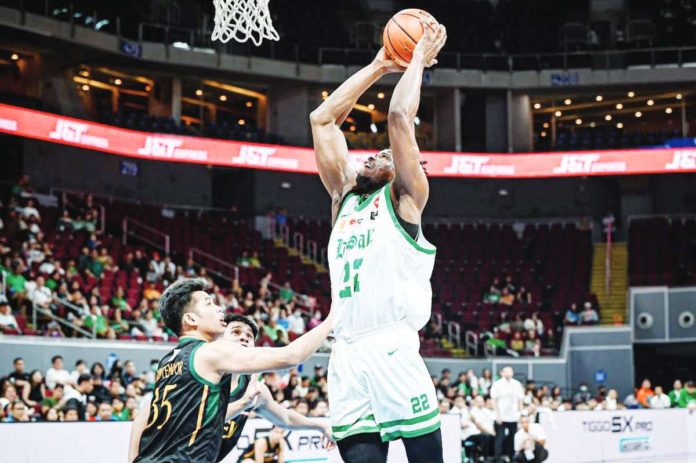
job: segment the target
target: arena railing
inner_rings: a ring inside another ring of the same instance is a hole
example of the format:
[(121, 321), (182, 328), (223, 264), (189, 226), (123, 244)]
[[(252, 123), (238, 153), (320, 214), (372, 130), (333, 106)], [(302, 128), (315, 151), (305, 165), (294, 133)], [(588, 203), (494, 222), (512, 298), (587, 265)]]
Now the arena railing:
[(133, 238), (150, 245), (163, 251), (166, 255), (170, 255), (170, 237), (169, 235), (158, 230), (143, 223), (128, 217), (125, 217), (122, 222), (123, 244), (126, 245), (129, 237)]
[[(239, 281), (239, 267), (221, 259), (196, 247), (189, 248), (188, 256), (195, 264), (205, 268), (209, 272), (231, 284), (234, 280)], [(227, 274), (221, 273), (209, 267), (210, 266), (203, 261), (205, 260), (212, 261), (229, 270), (233, 276), (233, 279)]]
[[(30, 2), (26, 0), (0, 0), (0, 4), (20, 11), (20, 24), (24, 24), (26, 13), (40, 14), (56, 20), (69, 22), (72, 36), (76, 27), (87, 27), (131, 40), (147, 41), (212, 53), (242, 56), (254, 56), (293, 62), (315, 64), (364, 65), (372, 60), (376, 50), (353, 48), (314, 47), (281, 41), (267, 41), (258, 47), (248, 44), (241, 44), (231, 41), (226, 44), (211, 42), (208, 25), (198, 29), (177, 27), (140, 21), (138, 27), (131, 32), (123, 28), (121, 18), (103, 16), (97, 11), (81, 11), (72, 4), (59, 3), (52, 0), (40, 2)], [(683, 66), (696, 63), (696, 45), (679, 47), (659, 47), (607, 50), (590, 50), (566, 52), (517, 54), (513, 55), (486, 53), (474, 54), (470, 53), (444, 52), (438, 58), (441, 67), (458, 69), (477, 69), (483, 71), (538, 71), (556, 69), (590, 68), (595, 69), (623, 69), (633, 67)], [(572, 80), (574, 76), (560, 76), (560, 78)], [(108, 27), (100, 27), (105, 21), (109, 22)]]
[[(88, 195), (86, 193), (68, 189), (58, 188), (50, 188), (49, 191), (50, 195), (57, 196), (56, 192), (60, 193), (61, 202), (63, 207), (71, 206), (79, 210), (82, 206), (71, 201), (68, 195), (72, 195), (77, 197), (82, 200)], [(99, 212), (99, 227), (97, 230), (97, 234), (102, 234), (105, 232), (106, 222), (106, 207), (100, 204), (94, 204), (94, 206)]]
[[(32, 324), (35, 330), (38, 326), (38, 319), (39, 315), (45, 318), (50, 319), (79, 333), (86, 337), (93, 339), (97, 339), (96, 326), (96, 321), (92, 325), (92, 333), (79, 326), (63, 318), (56, 315), (49, 309), (39, 307), (35, 304), (32, 304)], [(60, 305), (75, 313), (77, 317), (82, 317), (84, 314), (84, 310), (80, 307), (73, 304), (67, 301), (54, 297), (51, 304), (56, 305)], [(91, 314), (87, 314), (87, 316), (92, 316)]]

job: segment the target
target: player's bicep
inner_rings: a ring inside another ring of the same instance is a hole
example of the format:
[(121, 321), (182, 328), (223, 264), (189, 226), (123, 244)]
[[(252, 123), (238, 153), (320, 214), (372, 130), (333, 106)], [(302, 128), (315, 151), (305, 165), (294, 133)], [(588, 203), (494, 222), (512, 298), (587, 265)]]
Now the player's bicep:
[(220, 340), (206, 344), (200, 348), (196, 356), (196, 362), (200, 361), (210, 366), (212, 370), (219, 372), (240, 374), (245, 373), (258, 373), (287, 368), (295, 364), (291, 350), (284, 348), (248, 347), (241, 346), (230, 341)]
[(410, 117), (400, 112), (391, 112), (389, 116), (388, 125), (389, 139), (396, 171), (395, 186), (399, 194), (406, 194), (412, 197), (421, 211), (425, 207), (429, 194), (429, 186), (428, 181), (420, 161), (420, 151), (416, 141), (414, 125)]
[(321, 180), (327, 190), (333, 199), (341, 196), (346, 187), (355, 183), (355, 174), (354, 170), (350, 168), (348, 157), (348, 148), (345, 138), (340, 129), (336, 124), (312, 124), (312, 129), (317, 166)]

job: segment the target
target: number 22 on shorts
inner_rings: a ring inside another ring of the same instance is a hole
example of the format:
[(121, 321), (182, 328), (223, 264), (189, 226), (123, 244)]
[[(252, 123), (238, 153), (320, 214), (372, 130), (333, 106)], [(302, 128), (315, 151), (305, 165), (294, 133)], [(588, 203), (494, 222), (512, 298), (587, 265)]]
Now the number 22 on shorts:
[(410, 400), (412, 408), (412, 412), (415, 414), (428, 410), (430, 407), (427, 396), (426, 394), (421, 394), (420, 396), (416, 396), (411, 398)]
[[(347, 298), (360, 291), (359, 270), (362, 264), (363, 260), (362, 258), (356, 258), (352, 262), (346, 261), (344, 269), (343, 283), (349, 283), (339, 293), (339, 298)], [(351, 267), (354, 272), (353, 278), (351, 282)]]

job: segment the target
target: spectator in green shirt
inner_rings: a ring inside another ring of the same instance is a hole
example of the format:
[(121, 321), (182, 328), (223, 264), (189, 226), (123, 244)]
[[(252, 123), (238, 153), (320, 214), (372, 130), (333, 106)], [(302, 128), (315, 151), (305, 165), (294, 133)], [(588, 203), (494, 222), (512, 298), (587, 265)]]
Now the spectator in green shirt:
[(279, 292), (279, 295), (283, 302), (288, 303), (292, 302), (292, 301), (294, 297), (294, 292), (290, 285), (290, 284), (291, 283), (286, 281), (285, 284), (281, 288)]
[(85, 317), (84, 324), (84, 328), (89, 331), (95, 330), (97, 335), (101, 337), (105, 336), (108, 329), (108, 327), (106, 319), (97, 305), (93, 305), (91, 309), (90, 314)]
[(685, 388), (681, 390), (679, 401), (679, 408), (687, 408), (691, 402), (696, 402), (696, 386), (693, 381), (686, 381)]
[(673, 390), (669, 392), (668, 396), (669, 396), (671, 407), (677, 407), (678, 405), (682, 388), (682, 382), (678, 379), (674, 381)]
[(26, 280), (22, 273), (23, 269), (20, 262), (15, 261), (11, 265), (12, 273), (8, 274), (6, 278), (7, 286), (10, 290), (14, 297), (22, 297), (26, 289)]
[(114, 308), (119, 309), (130, 311), (132, 309), (128, 305), (125, 297), (125, 293), (122, 287), (120, 285), (116, 291), (115, 295), (112, 298), (111, 303)]
[(89, 265), (88, 269), (96, 278), (100, 278), (104, 270), (104, 266), (101, 261), (100, 263), (98, 251), (95, 249), (90, 252), (91, 261)]

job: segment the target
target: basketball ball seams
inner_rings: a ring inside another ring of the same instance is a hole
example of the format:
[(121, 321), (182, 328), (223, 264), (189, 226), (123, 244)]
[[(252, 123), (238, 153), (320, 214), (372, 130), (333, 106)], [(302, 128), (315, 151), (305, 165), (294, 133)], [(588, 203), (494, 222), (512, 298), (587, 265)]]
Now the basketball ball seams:
[(416, 40), (406, 31), (404, 27), (401, 26), (395, 18), (392, 18), (391, 22), (392, 21), (414, 44), (417, 44), (417, 40)]
[(408, 60), (405, 60), (398, 52), (394, 46), (394, 45), (391, 39), (390, 34), (389, 28), (387, 26), (386, 31), (386, 36), (389, 43), (389, 45), (388, 49), (393, 53), (400, 59), (405, 62), (408, 62)]

